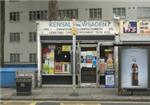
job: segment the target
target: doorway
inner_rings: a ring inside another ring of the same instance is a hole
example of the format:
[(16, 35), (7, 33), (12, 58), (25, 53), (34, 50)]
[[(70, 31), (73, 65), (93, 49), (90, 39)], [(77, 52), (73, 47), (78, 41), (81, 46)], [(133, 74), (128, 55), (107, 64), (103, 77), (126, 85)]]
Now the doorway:
[(97, 72), (96, 74), (97, 68), (97, 53), (98, 55), (97, 50), (97, 44), (80, 44), (80, 49), (79, 47), (80, 52), (79, 55), (80, 61), (79, 59), (80, 65), (80, 85), (83, 86), (90, 86), (94, 84), (96, 87), (97, 77)]

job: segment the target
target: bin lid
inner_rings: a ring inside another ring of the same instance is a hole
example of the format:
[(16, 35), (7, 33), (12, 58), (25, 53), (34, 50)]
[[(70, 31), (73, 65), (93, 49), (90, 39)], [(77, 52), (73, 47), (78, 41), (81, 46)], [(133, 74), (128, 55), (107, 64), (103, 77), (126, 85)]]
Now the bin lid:
[(16, 71), (20, 70), (18, 71), (22, 70), (26, 70), (33, 71), (37, 71), (39, 69), (35, 68), (16, 68)]
[(23, 70), (26, 71), (26, 70), (29, 71), (37, 71), (37, 68), (0, 68), (0, 72), (14, 72)]
[(15, 72), (16, 70), (17, 69), (11, 68), (0, 68), (0, 72)]

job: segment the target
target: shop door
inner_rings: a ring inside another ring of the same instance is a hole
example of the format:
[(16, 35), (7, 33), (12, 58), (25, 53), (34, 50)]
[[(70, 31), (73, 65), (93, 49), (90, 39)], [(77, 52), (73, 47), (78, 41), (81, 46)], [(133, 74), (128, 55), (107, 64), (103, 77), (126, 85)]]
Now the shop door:
[(96, 83), (96, 79), (97, 63), (97, 46), (96, 44), (92, 45), (91, 44), (87, 44), (85, 45), (81, 45), (80, 50), (80, 55), (79, 53), (80, 57), (80, 69), (81, 83), (90, 83), (88, 84)]

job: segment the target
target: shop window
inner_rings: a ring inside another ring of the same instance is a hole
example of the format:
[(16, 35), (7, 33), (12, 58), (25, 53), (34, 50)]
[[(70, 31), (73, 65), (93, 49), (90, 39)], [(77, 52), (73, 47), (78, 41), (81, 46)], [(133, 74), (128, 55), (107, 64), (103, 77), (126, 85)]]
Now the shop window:
[(74, 18), (77, 19), (78, 19), (78, 9), (62, 9), (58, 11), (59, 16), (61, 20), (65, 20)]
[(36, 53), (30, 53), (29, 56), (29, 62), (32, 63), (36, 63), (36, 59), (37, 61), (36, 57), (37, 59)]
[(20, 62), (20, 54), (18, 53), (11, 53), (10, 56), (10, 62)]
[(48, 14), (46, 10), (41, 10), (43, 11), (29, 11), (29, 19), (30, 21), (43, 20), (47, 20), (48, 18)]
[(114, 69), (114, 58), (113, 54), (114, 56), (113, 51), (113, 47), (109, 46), (100, 46), (100, 73), (103, 74), (104, 74), (105, 71), (109, 69)]
[(71, 66), (71, 53), (70, 55), (71, 48), (71, 44), (43, 44), (42, 47), (42, 60), (43, 68), (42, 70), (43, 74), (58, 74), (56, 75), (61, 74), (71, 74), (71, 70), (70, 72)]
[(37, 39), (36, 35), (36, 32), (29, 32), (29, 42), (36, 42), (36, 37)]
[(96, 83), (96, 75), (97, 59), (97, 49), (95, 45), (94, 47), (90, 45), (85, 45), (87, 46), (82, 46), (81, 48), (80, 57), (81, 61), (80, 65), (81, 73), (81, 82), (84, 83)]
[(102, 8), (92, 8), (90, 9), (89, 10), (89, 17), (91, 20), (95, 19), (93, 20), (98, 19), (102, 19)]
[(123, 19), (126, 18), (126, 8), (113, 8), (113, 13), (114, 15)]
[[(114, 55), (113, 57), (114, 53), (114, 52), (113, 48), (114, 50), (113, 46), (100, 46), (100, 53), (99, 66), (99, 70), (100, 74), (99, 79), (100, 85), (102, 85), (103, 87), (103, 85), (107, 86), (106, 82), (107, 83), (110, 83), (112, 81), (113, 82), (114, 81), (112, 75), (111, 77), (109, 73), (109, 75), (110, 76), (106, 78), (107, 74), (106, 76), (107, 71), (108, 73), (110, 72), (114, 72)], [(112, 88), (114, 86), (113, 84)]]
[(20, 12), (10, 12), (9, 14), (9, 18), (10, 22), (16, 22), (20, 21)]
[(20, 33), (18, 32), (14, 32), (16, 33), (10, 33), (10, 42), (20, 42)]
[(137, 9), (137, 13), (138, 17), (137, 15), (138, 19), (144, 19), (142, 18), (149, 19), (150, 17), (150, 7), (138, 7)]

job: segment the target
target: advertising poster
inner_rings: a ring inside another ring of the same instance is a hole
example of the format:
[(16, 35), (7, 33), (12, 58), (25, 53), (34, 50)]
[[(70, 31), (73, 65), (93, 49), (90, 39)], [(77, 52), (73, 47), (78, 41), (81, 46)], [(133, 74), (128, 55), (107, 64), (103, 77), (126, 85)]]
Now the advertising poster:
[(42, 54), (43, 60), (43, 65), (42, 72), (45, 74), (54, 74), (54, 54), (55, 46), (48, 45), (48, 47), (42, 49), (43, 56)]
[(86, 60), (86, 51), (81, 51), (81, 67), (87, 67)]
[(105, 71), (105, 87), (108, 88), (114, 88), (115, 86), (115, 72), (113, 71)]
[(87, 53), (86, 58), (87, 68), (92, 68), (93, 63), (92, 65), (93, 54), (92, 51), (87, 51), (86, 55)]
[(140, 48), (132, 47), (134, 48), (128, 48), (122, 49), (121, 54), (121, 87), (124, 88), (147, 88), (148, 86), (148, 49)]
[(105, 74), (104, 73), (106, 69), (106, 62), (105, 64), (104, 59), (100, 59), (99, 68), (101, 74)]
[(123, 32), (126, 33), (137, 33), (137, 22), (135, 21), (124, 21), (123, 24)]
[(138, 34), (143, 34), (141, 35), (145, 34), (143, 35), (147, 34), (150, 34), (150, 20), (139, 20), (138, 23)]
[(62, 51), (71, 51), (71, 46), (69, 45), (63, 45), (62, 47)]

